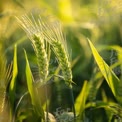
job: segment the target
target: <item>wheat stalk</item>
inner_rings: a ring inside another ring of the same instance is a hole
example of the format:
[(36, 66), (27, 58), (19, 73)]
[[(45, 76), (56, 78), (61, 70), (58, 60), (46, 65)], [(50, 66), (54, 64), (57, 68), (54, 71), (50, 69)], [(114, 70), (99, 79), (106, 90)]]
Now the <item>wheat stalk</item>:
[(41, 82), (42, 81), (46, 81), (46, 79), (48, 75), (48, 68), (49, 64), (46, 51), (44, 41), (44, 36), (42, 32), (42, 28), (41, 28), (39, 23), (36, 22), (33, 16), (32, 15), (32, 20), (26, 15), (25, 15), (20, 18), (19, 19), (17, 18), (20, 24), (27, 34), (31, 41), (34, 48), (35, 53), (36, 53), (39, 70), (39, 74)]

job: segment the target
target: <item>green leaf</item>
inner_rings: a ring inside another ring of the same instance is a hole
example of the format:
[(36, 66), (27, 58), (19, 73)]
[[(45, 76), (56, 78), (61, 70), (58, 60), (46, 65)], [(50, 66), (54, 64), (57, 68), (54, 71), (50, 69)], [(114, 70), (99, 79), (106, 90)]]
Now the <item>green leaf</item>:
[(79, 115), (78, 119), (82, 120), (83, 118), (83, 113), (85, 109), (85, 105), (88, 94), (89, 90), (89, 85), (87, 81), (84, 81), (84, 83), (81, 91), (75, 102), (75, 107), (77, 116), (79, 113)]
[(94, 109), (105, 108), (110, 114), (117, 115), (122, 118), (122, 107), (118, 104), (111, 102), (95, 101), (97, 102), (90, 103), (92, 104), (90, 105), (94, 107)]
[(26, 67), (25, 71), (26, 73), (27, 85), (28, 89), (31, 99), (32, 104), (36, 113), (37, 113), (38, 117), (42, 117), (44, 120), (44, 112), (42, 107), (41, 104), (40, 98), (37, 90), (35, 86), (34, 88), (34, 85), (33, 80), (34, 82), (32, 74), (29, 64), (29, 63), (26, 52), (24, 49), (26, 61)]
[(96, 49), (93, 45), (89, 39), (88, 41), (91, 49), (96, 62), (102, 74), (106, 80), (108, 84), (112, 91), (112, 92), (116, 98), (120, 103), (121, 100), (121, 95), (119, 91), (118, 90), (120, 81), (113, 71), (112, 70), (102, 58), (99, 54)]
[(13, 70), (12, 74), (13, 72), (12, 80), (11, 80), (9, 89), (10, 101), (13, 109), (14, 102), (15, 100), (15, 96), (16, 84), (16, 80), (18, 72), (17, 59), (17, 47), (15, 44), (14, 51), (13, 66)]
[[(108, 119), (108, 122), (111, 122), (113, 117), (113, 115), (114, 113), (109, 110), (105, 108), (106, 115)], [(107, 102), (108, 103), (110, 101), (107, 97), (105, 92), (102, 88), (102, 93), (101, 91), (102, 95), (103, 102)]]

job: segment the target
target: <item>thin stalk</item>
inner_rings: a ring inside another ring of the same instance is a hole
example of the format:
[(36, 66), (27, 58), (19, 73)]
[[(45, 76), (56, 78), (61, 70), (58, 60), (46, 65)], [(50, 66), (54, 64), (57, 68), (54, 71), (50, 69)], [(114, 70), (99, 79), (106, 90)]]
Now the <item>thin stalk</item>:
[(72, 87), (69, 87), (71, 98), (72, 102), (72, 106), (74, 117), (74, 122), (76, 122), (76, 113), (74, 103), (74, 97)]
[(48, 117), (49, 119), (48, 114), (48, 101), (47, 103), (48, 97), (47, 88), (46, 83), (44, 87), (45, 93), (46, 105), (46, 118), (45, 122), (48, 122)]

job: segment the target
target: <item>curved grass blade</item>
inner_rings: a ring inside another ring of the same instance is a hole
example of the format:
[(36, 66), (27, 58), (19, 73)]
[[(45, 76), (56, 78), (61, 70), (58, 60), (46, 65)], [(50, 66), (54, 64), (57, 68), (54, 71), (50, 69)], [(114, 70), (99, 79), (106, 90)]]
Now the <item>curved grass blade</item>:
[(14, 107), (15, 97), (16, 84), (16, 80), (18, 72), (17, 59), (17, 47), (15, 44), (14, 51), (13, 66), (13, 72), (11, 73), (13, 73), (11, 82), (10, 83), (9, 91), (10, 101), (12, 108)]
[(103, 108), (111, 114), (116, 115), (122, 118), (122, 108), (119, 104), (111, 102), (97, 101), (89, 103), (86, 105), (86, 108), (88, 108), (92, 106), (93, 108), (94, 106), (94, 111), (96, 109)]
[[(108, 119), (108, 122), (111, 122), (113, 117), (113, 112), (109, 110), (108, 110), (105, 108), (106, 115)], [(107, 97), (105, 92), (102, 88), (102, 93), (101, 91), (102, 95), (103, 102), (110, 102), (110, 101)]]
[(102, 58), (99, 54), (96, 49), (93, 45), (89, 39), (88, 41), (91, 49), (96, 62), (102, 74), (106, 80), (108, 84), (111, 89), (113, 94), (118, 101), (119, 102), (121, 102), (121, 95), (118, 90), (120, 81), (119, 79), (112, 70)]
[(31, 99), (32, 104), (36, 113), (37, 113), (38, 117), (42, 117), (40, 118), (44, 119), (44, 113), (43, 109), (41, 105), (41, 103), (38, 92), (37, 91), (36, 87), (34, 87), (33, 80), (33, 78), (29, 64), (26, 52), (24, 49), (26, 62), (26, 68), (25, 70), (26, 74), (27, 84), (28, 89)]
[(12, 78), (12, 79), (10, 83), (9, 90), (9, 96), (11, 108), (10, 106), (11, 110), (10, 108), (10, 120), (12, 121), (13, 116), (12, 118), (13, 114), (12, 116), (14, 109), (15, 96), (16, 84), (16, 80), (18, 72), (17, 59), (17, 47), (15, 44), (14, 51), (13, 64)]

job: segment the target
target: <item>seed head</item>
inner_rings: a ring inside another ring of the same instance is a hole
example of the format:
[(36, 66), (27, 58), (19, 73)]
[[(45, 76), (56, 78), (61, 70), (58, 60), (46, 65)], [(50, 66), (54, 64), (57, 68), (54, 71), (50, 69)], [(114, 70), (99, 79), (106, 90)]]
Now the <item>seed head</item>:
[(20, 24), (25, 31), (28, 36), (29, 37), (31, 41), (35, 52), (37, 57), (37, 59), (39, 70), (39, 75), (41, 79), (39, 80), (44, 81), (45, 81), (48, 75), (48, 69), (49, 63), (47, 57), (46, 48), (45, 50), (44, 36), (42, 32), (42, 27), (41, 27), (39, 22), (37, 23), (32, 15), (32, 20), (26, 15), (25, 15), (23, 16), (19, 19), (18, 20)]
[(66, 82), (67, 83), (71, 85), (72, 79), (72, 75), (71, 66), (68, 53), (66, 43), (66, 41), (62, 33), (62, 31), (60, 23), (58, 21), (50, 22), (49, 21), (43, 22), (40, 18), (40, 22), (43, 28), (43, 31), (45, 36), (47, 40), (52, 46), (53, 50), (56, 55), (63, 73), (64, 79)]

